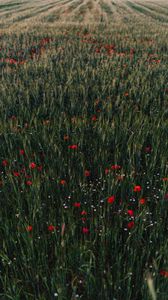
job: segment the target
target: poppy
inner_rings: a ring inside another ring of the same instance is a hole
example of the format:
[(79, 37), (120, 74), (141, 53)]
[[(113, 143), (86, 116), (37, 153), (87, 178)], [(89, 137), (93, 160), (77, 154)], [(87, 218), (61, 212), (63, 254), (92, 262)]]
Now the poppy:
[(138, 185), (134, 187), (134, 192), (140, 192), (142, 189), (140, 185)]
[(109, 169), (107, 167), (105, 170), (105, 171), (106, 176), (109, 172)]
[(90, 175), (90, 171), (89, 170), (85, 170), (84, 175), (86, 176), (84, 177), (89, 177)]
[(96, 115), (93, 115), (92, 117), (92, 121), (96, 121), (97, 119)]
[(32, 231), (33, 227), (30, 225), (29, 224), (26, 228), (27, 231), (30, 232)]
[(48, 231), (54, 231), (55, 230), (55, 226), (51, 225), (48, 226)]
[(161, 275), (167, 278), (168, 278), (168, 271), (162, 270), (160, 270), (159, 274), (160, 272), (160, 276)]
[(130, 221), (127, 225), (128, 230), (129, 229), (132, 229), (133, 228), (135, 224), (134, 221)]
[(2, 164), (4, 167), (8, 165), (8, 161), (7, 160), (3, 160), (2, 163)]
[(82, 230), (83, 233), (89, 233), (89, 229), (87, 227), (83, 227)]
[(28, 181), (30, 180), (26, 181), (26, 185), (31, 186), (32, 185), (32, 181)]
[(20, 155), (24, 155), (25, 153), (26, 152), (22, 149), (19, 150)]
[(79, 147), (75, 144), (73, 145), (69, 145), (68, 148), (71, 149), (77, 149)]
[(80, 207), (81, 205), (81, 203), (80, 202), (76, 202), (72, 205), (75, 207)]
[(41, 165), (37, 167), (37, 169), (40, 173), (42, 170), (42, 166)]
[(81, 213), (81, 215), (87, 215), (87, 213), (84, 209)]
[(131, 210), (127, 210), (128, 215), (130, 216), (134, 216), (134, 211), (130, 209)]
[(168, 177), (165, 177), (161, 179), (164, 181), (168, 181)]
[(107, 201), (110, 205), (111, 204), (115, 201), (115, 196), (114, 195), (109, 197), (108, 197)]
[(144, 198), (141, 198), (139, 201), (140, 204), (143, 205), (147, 202), (146, 201)]
[(13, 174), (15, 177), (19, 177), (20, 175), (20, 173), (15, 171), (14, 170)]
[(67, 184), (66, 183), (66, 181), (64, 180), (60, 180), (60, 184), (63, 185)]
[(33, 162), (31, 163), (30, 163), (29, 167), (32, 169), (36, 168), (36, 164)]
[(112, 165), (111, 168), (113, 170), (117, 170), (121, 169), (121, 166), (119, 165)]

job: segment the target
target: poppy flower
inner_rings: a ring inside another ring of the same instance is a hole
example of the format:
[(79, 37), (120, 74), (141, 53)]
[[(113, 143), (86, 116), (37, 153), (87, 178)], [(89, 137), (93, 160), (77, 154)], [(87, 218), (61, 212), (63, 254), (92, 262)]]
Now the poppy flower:
[(37, 167), (37, 169), (40, 173), (42, 170), (42, 166), (41, 165)]
[(92, 117), (92, 121), (96, 121), (97, 119), (96, 115), (93, 115)]
[(31, 225), (28, 225), (26, 228), (27, 231), (30, 232), (34, 229), (33, 228)]
[(20, 175), (20, 173), (15, 171), (14, 170), (13, 174), (15, 177), (19, 177)]
[(84, 209), (81, 213), (81, 215), (87, 215), (87, 213)]
[(107, 167), (105, 170), (105, 171), (106, 176), (109, 172), (109, 169)]
[(111, 204), (115, 201), (115, 196), (114, 195), (109, 197), (108, 197), (107, 201), (110, 205)]
[(140, 204), (143, 205), (147, 202), (146, 201), (144, 198), (141, 198), (139, 201)]
[(112, 165), (111, 168), (113, 170), (117, 170), (121, 169), (121, 166), (119, 165)]
[(160, 272), (160, 276), (161, 275), (167, 278), (168, 278), (168, 271), (162, 270), (160, 270), (159, 274)]
[(87, 233), (85, 234), (89, 233), (89, 229), (87, 227), (83, 227), (82, 230), (82, 231), (84, 234)]
[(7, 160), (3, 160), (2, 163), (2, 164), (4, 167), (8, 165), (8, 161)]
[(130, 209), (131, 210), (127, 210), (128, 215), (130, 216), (134, 216), (134, 211)]
[(128, 230), (129, 229), (132, 229), (135, 225), (134, 221), (130, 221), (127, 225)]
[(146, 145), (145, 150), (146, 153), (150, 153), (152, 149), (151, 146), (147, 146)]
[(161, 179), (164, 181), (168, 181), (168, 177), (165, 177)]
[(134, 192), (140, 192), (142, 189), (140, 185), (136, 185), (134, 188)]
[(48, 226), (48, 231), (50, 231), (50, 232), (55, 230), (55, 226), (51, 225)]
[(33, 162), (29, 164), (29, 167), (32, 169), (36, 168), (36, 164)]
[(75, 144), (73, 145), (69, 145), (68, 148), (71, 149), (77, 149), (79, 147)]
[(26, 185), (31, 186), (32, 185), (32, 181), (28, 180), (27, 182), (26, 180)]
[(90, 171), (89, 170), (85, 170), (84, 175), (86, 176), (84, 177), (89, 177), (90, 175)]
[(81, 203), (80, 202), (76, 202), (72, 205), (75, 207), (80, 207), (81, 205)]
[(64, 180), (60, 180), (60, 184), (63, 185), (67, 184), (66, 183), (66, 181)]
[(20, 155), (24, 155), (25, 153), (26, 152), (22, 149), (19, 150)]

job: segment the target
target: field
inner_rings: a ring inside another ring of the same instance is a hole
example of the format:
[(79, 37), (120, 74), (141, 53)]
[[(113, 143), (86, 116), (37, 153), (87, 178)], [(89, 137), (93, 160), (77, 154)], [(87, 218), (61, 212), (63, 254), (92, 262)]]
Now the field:
[(16, 0), (10, 1), (0, 0), (0, 207), (0, 299), (5, 300), (96, 300), (168, 300), (168, 106), (168, 2), (164, 0), (143, 1), (137, 0), (78, 0), (36, 1)]

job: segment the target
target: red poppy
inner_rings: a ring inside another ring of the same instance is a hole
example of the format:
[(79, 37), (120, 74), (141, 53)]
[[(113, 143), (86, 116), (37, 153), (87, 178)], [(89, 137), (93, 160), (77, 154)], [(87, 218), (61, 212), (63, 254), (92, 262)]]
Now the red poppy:
[(25, 153), (26, 152), (22, 149), (19, 150), (20, 155), (24, 155)]
[(82, 232), (87, 234), (88, 232), (89, 234), (89, 229), (87, 227), (83, 227), (82, 230)]
[(32, 231), (33, 227), (30, 225), (29, 224), (26, 228), (27, 231), (30, 232)]
[(26, 185), (31, 186), (32, 185), (32, 181), (28, 181), (30, 180), (26, 181)]
[(105, 171), (106, 176), (109, 172), (109, 169), (106, 168)]
[(130, 216), (134, 216), (134, 211), (130, 209), (131, 210), (127, 210), (128, 215)]
[(161, 275), (167, 278), (168, 278), (168, 271), (162, 270), (160, 270), (159, 274), (160, 272), (160, 276)]
[(41, 165), (37, 167), (37, 169), (40, 173), (42, 170), (42, 166)]
[(115, 201), (115, 196), (114, 195), (109, 197), (108, 197), (107, 201), (110, 205), (111, 204)]
[(134, 192), (140, 192), (142, 189), (140, 185), (136, 185), (138, 186), (134, 186)]
[(145, 146), (145, 151), (146, 153), (150, 153), (152, 149), (151, 146), (147, 146), (146, 148)]
[(96, 115), (93, 115), (92, 117), (92, 121), (96, 121), (97, 119)]
[(140, 204), (143, 205), (147, 202), (146, 201), (144, 198), (141, 198), (139, 201)]
[(66, 181), (64, 180), (60, 180), (60, 184), (63, 185), (67, 184), (66, 183)]
[(79, 147), (75, 144), (73, 145), (69, 145), (68, 148), (71, 149), (77, 149)]
[(15, 171), (14, 170), (13, 174), (15, 177), (19, 177), (20, 175), (20, 173)]
[(4, 167), (8, 165), (8, 161), (7, 160), (3, 160), (2, 163), (2, 164)]
[(33, 162), (29, 164), (29, 167), (32, 169), (36, 168), (36, 163)]
[(89, 177), (90, 175), (90, 171), (89, 170), (85, 170), (84, 175), (86, 176), (84, 177)]
[(134, 221), (130, 221), (127, 225), (128, 230), (129, 229), (132, 229), (135, 225)]
[(112, 170), (116, 170), (121, 169), (121, 166), (119, 165), (112, 165), (111, 168)]
[(125, 92), (124, 96), (127, 96), (125, 97), (129, 96), (129, 93), (128, 92)]
[(81, 215), (87, 215), (87, 213), (84, 209), (81, 213)]
[(168, 177), (165, 177), (161, 179), (164, 181), (168, 181)]
[(54, 231), (55, 230), (55, 226), (51, 225), (48, 226), (48, 231)]
[(80, 202), (76, 202), (72, 205), (75, 207), (80, 207), (81, 205), (81, 203)]

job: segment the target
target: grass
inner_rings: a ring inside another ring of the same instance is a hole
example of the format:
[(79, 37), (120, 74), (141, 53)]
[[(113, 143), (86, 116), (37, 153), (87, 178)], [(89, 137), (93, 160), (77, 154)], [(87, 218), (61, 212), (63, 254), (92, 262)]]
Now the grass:
[(0, 298), (5, 300), (12, 299), (24, 300), (36, 299), (40, 300), (49, 299), (69, 300), (83, 299), (114, 300), (167, 299), (168, 261), (167, 221), (168, 201), (168, 166), (167, 161), (168, 143), (167, 139), (168, 113), (168, 88), (167, 84), (168, 32), (164, 23), (136, 15), (128, 15), (128, 22), (123, 22), (125, 15), (118, 16), (114, 11), (114, 20), (91, 24), (58, 22), (40, 23), (40, 19), (25, 23), (26, 28), (21, 30), (21, 21), (17, 23), (18, 30), (7, 28), (2, 31), (0, 42), (0, 89), (1, 93), (0, 110), (0, 234), (1, 238), (0, 255)]

